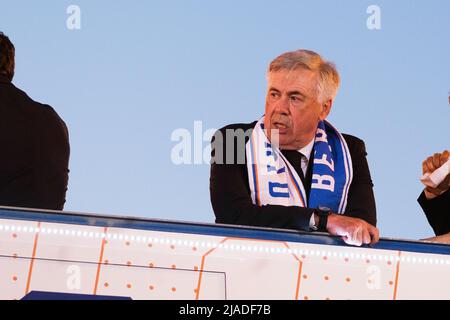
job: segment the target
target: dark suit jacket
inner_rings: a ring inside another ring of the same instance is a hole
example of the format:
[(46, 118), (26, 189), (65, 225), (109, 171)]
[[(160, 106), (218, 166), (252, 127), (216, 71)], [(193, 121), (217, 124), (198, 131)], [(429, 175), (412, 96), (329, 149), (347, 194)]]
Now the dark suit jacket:
[[(212, 206), (216, 217), (216, 223), (244, 225), (267, 227), (309, 230), (309, 224), (314, 208), (305, 208), (294, 206), (285, 206), (275, 205), (257, 206), (252, 203), (245, 157), (240, 159), (242, 164), (236, 164), (238, 159), (237, 148), (243, 148), (245, 156), (245, 145), (256, 122), (249, 124), (238, 124), (230, 125), (219, 130), (213, 138), (212, 162), (210, 180), (210, 193)], [(353, 181), (349, 190), (348, 203), (345, 214), (347, 216), (360, 218), (375, 226), (376, 222), (376, 210), (372, 182), (366, 156), (365, 144), (361, 139), (348, 135), (344, 135), (352, 157), (354, 174)], [(226, 146), (228, 142), (226, 136), (226, 129), (241, 129), (249, 133), (243, 141), (234, 140), (234, 164), (226, 164)], [(219, 160), (218, 145), (214, 146), (219, 131), (223, 137), (223, 154), (224, 164), (214, 164), (216, 153)], [(312, 158), (304, 182), (307, 194), (311, 186), (312, 174)], [(294, 166), (298, 173), (301, 171), (300, 162), (296, 161), (299, 164)], [(292, 165), (296, 160), (288, 158)]]
[(35, 102), (22, 91), (14, 86), (8, 79), (0, 74), (0, 148), (1, 152), (0, 161), (0, 205), (46, 209), (63, 210), (68, 181), (69, 145), (68, 131), (65, 124), (53, 109), (49, 106)]
[(450, 190), (437, 197), (430, 200), (427, 199), (423, 191), (418, 200), (426, 215), (428, 220), (436, 235), (442, 235), (450, 232)]

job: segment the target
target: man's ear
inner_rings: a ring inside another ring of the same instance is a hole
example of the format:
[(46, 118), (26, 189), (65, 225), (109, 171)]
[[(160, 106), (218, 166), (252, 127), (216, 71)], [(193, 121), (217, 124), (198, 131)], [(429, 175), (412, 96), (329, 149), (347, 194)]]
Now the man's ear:
[(322, 110), (319, 116), (320, 120), (322, 121), (326, 119), (330, 112), (333, 104), (333, 100), (331, 98), (321, 105)]

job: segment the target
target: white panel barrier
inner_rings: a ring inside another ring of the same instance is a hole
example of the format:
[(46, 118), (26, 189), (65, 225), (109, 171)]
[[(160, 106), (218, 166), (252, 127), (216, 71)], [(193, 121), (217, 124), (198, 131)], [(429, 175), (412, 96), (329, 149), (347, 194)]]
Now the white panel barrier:
[(21, 299), (29, 293), (38, 292), (114, 297), (128, 297), (132, 299), (214, 299), (389, 299), (450, 299), (450, 246), (436, 244), (383, 239), (374, 247), (357, 248), (344, 245), (340, 239), (320, 234), (304, 233), (286, 230), (263, 229), (123, 218), (0, 208), (0, 299)]

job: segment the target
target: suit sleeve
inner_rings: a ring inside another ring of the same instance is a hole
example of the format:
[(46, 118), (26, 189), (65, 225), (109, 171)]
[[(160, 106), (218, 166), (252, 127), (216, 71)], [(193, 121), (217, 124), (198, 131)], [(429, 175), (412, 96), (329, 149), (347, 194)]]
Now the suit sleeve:
[(43, 125), (39, 127), (36, 133), (36, 167), (34, 177), (35, 203), (37, 208), (57, 210), (63, 210), (65, 202), (68, 183), (70, 147), (68, 130), (66, 125), (63, 121), (51, 107), (47, 107), (41, 116)]
[(352, 141), (348, 141), (348, 145), (351, 153), (353, 166), (353, 180), (349, 190), (347, 206), (344, 214), (351, 217), (359, 218), (374, 226), (377, 224), (376, 208), (372, 181), (367, 159), (367, 154), (365, 144), (362, 140), (353, 137)]
[(422, 208), (430, 224), (434, 231), (437, 236), (449, 233), (450, 231), (450, 190), (446, 191), (446, 192), (439, 196), (430, 200), (427, 199), (424, 192), (419, 196), (418, 201)]
[[(216, 151), (223, 145), (223, 162), (226, 162), (226, 141), (222, 144), (218, 144), (212, 151), (212, 159), (210, 181), (210, 193), (212, 206), (215, 214), (217, 223), (240, 225), (309, 230), (309, 225), (310, 219), (313, 213), (312, 209), (293, 206), (285, 206), (273, 205), (259, 206), (253, 205), (248, 185), (248, 177), (246, 164), (237, 164), (237, 148), (240, 147), (243, 153), (245, 149), (245, 143), (238, 146), (236, 140), (234, 154), (235, 158), (233, 164), (217, 163), (215, 155)], [(225, 135), (223, 129), (216, 132), (211, 144), (213, 145), (219, 133), (225, 141)]]

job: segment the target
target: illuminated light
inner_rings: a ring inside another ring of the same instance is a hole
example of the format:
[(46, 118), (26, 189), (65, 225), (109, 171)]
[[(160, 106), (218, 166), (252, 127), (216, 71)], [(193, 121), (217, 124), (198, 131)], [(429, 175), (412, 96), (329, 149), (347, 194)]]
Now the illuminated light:
[(411, 258), (410, 257), (406, 257), (408, 258), (406, 259), (409, 264), (411, 262)]
[(18, 232), (22, 232), (22, 227), (20, 226), (18, 226), (17, 229)]
[(0, 225), (0, 230), (1, 232), (4, 228), (4, 226), (2, 225)]
[(278, 247), (276, 250), (276, 253), (281, 253), (281, 251)]
[(400, 259), (398, 256), (394, 258), (396, 259), (395, 260), (398, 262)]
[(83, 233), (83, 237), (87, 237), (88, 235), (88, 234), (85, 230)]
[(267, 253), (269, 252), (269, 248), (267, 247), (266, 246), (264, 251)]
[(183, 240), (183, 245), (186, 246), (188, 246), (188, 242), (185, 240), (184, 242)]
[(101, 236), (102, 239), (106, 238), (106, 234), (104, 233), (102, 233)]
[(241, 246), (240, 245), (236, 245), (236, 250), (239, 250), (237, 251), (241, 250)]
[[(292, 254), (294, 252), (290, 249), (288, 249), (287, 252), (288, 254)], [(285, 250), (286, 250), (286, 249), (285, 248)]]
[(335, 257), (339, 256), (338, 255), (337, 252), (334, 252), (333, 255)]
[(129, 236), (127, 235), (126, 235), (122, 238), (126, 241), (130, 240), (129, 239)]
[(11, 226), (11, 231), (15, 231), (16, 229), (16, 227), (15, 226)]
[(97, 232), (95, 232), (94, 237), (98, 239), (100, 236), (101, 235)]
[(217, 243), (213, 243), (212, 246), (213, 248), (217, 248), (218, 244), (217, 246)]
[(230, 250), (234, 250), (234, 246), (232, 243), (229, 247)]
[(65, 234), (67, 237), (70, 233), (70, 231), (69, 230), (65, 230)]
[(7, 224), (5, 227), (5, 231), (9, 231), (10, 228)]
[(72, 236), (75, 236), (76, 235), (76, 231), (74, 230), (72, 230), (71, 233)]
[(224, 244), (223, 248), (226, 250), (230, 249), (228, 248), (230, 247), (226, 244)]
[[(206, 244), (207, 248), (211, 248), (211, 246), (212, 246), (210, 242), (209, 242)], [(238, 248), (238, 250), (239, 250), (239, 249)]]
[(54, 229), (52, 230), (54, 235), (57, 235), (58, 234), (58, 230), (56, 229)]
[(274, 248), (270, 248), (270, 252), (273, 253), (275, 252), (275, 249)]
[(183, 242), (180, 240), (178, 240), (177, 243), (180, 247), (181, 246)]
[(413, 259), (412, 257), (412, 262), (415, 263), (416, 263), (417, 259), (414, 257)]
[(93, 238), (94, 235), (93, 232), (89, 232), (89, 237), (92, 238)]
[(205, 243), (203, 242), (202, 241), (200, 245), (203, 249), (205, 247)]
[(119, 240), (123, 240), (124, 238), (122, 234), (121, 233), (118, 237)]
[(131, 236), (130, 239), (130, 241), (135, 241), (136, 237), (135, 239), (135, 236)]
[(304, 254), (307, 255), (309, 255), (309, 250), (305, 250)]
[(63, 229), (59, 229), (59, 233), (60, 235), (64, 235), (64, 230)]
[(81, 237), (82, 233), (81, 231), (78, 231), (77, 234), (78, 237)]
[[(28, 227), (26, 226), (23, 227), (23, 232), (28, 232)], [(1, 230), (1, 229), (0, 228), (0, 230)]]

